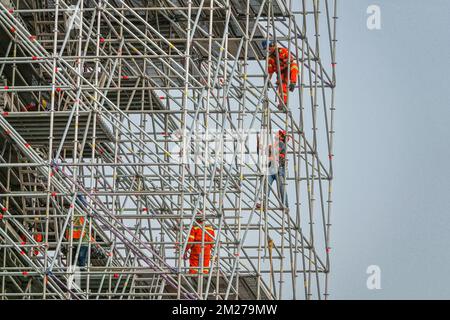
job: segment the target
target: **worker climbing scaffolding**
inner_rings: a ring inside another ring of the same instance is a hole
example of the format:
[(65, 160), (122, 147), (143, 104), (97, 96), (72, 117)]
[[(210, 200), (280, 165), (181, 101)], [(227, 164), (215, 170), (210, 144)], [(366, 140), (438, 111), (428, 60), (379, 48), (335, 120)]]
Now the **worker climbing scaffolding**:
[[(72, 231), (70, 234), (70, 226), (66, 231), (66, 239), (70, 242), (71, 239), (74, 244), (72, 255), (72, 261), (74, 261), (77, 255), (78, 244), (81, 237), (81, 242), (80, 246), (76, 265), (82, 268), (86, 267), (87, 262), (88, 258), (88, 245), (90, 237), (87, 231), (87, 225), (83, 216), (75, 216), (73, 223)], [(79, 203), (86, 207), (87, 205), (86, 201), (83, 196), (79, 195), (78, 194), (77, 199)]]
[[(267, 165), (268, 185), (268, 189), (267, 196), (270, 196), (271, 187), (274, 181), (276, 181), (278, 195), (286, 209), (288, 206), (288, 199), (285, 186), (286, 180), (286, 168), (287, 142), (287, 138), (286, 131), (280, 129), (277, 133), (273, 144), (268, 145), (266, 149), (268, 154)], [(258, 153), (260, 153), (260, 149), (265, 146), (260, 146), (258, 140)], [(258, 210), (261, 206), (260, 203), (256, 203), (256, 207)]]
[[(211, 257), (211, 252), (214, 245), (215, 232), (213, 228), (209, 225), (204, 224), (204, 219), (201, 211), (196, 218), (195, 224), (192, 228), (190, 232), (188, 242), (183, 258), (186, 260), (189, 258), (189, 262), (190, 266), (189, 273), (192, 274), (197, 274), (201, 269), (200, 262), (203, 258), (203, 273), (208, 274), (209, 272)], [(190, 251), (190, 255), (188, 256), (189, 251)], [(204, 250), (201, 250), (203, 246)]]
[(75, 258), (76, 256), (76, 250), (78, 242), (81, 237), (81, 244), (79, 250), (77, 262), (77, 266), (82, 267), (86, 266), (88, 251), (88, 247), (87, 242), (88, 244), (89, 238), (87, 231), (82, 231), (85, 219), (79, 216), (74, 218), (72, 234), (72, 237), (70, 237), (70, 230), (66, 230), (66, 238), (69, 242), (71, 238), (74, 243), (74, 247), (72, 253), (72, 257)]
[(277, 45), (274, 41), (269, 42), (265, 40), (262, 44), (262, 48), (268, 51), (268, 69), (269, 81), (274, 73), (278, 74), (276, 83), (278, 92), (283, 102), (279, 101), (278, 107), (281, 111), (285, 108), (282, 106), (287, 106), (288, 92), (288, 82), (289, 84), (289, 91), (293, 92), (296, 86), (299, 70), (295, 57), (291, 54), (287, 48), (279, 47)]

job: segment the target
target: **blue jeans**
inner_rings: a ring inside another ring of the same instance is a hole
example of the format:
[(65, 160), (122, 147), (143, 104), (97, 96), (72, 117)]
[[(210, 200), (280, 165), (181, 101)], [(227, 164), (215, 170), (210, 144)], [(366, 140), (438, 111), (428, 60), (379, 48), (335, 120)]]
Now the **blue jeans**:
[(288, 199), (287, 194), (285, 191), (284, 181), (285, 175), (285, 167), (281, 166), (278, 169), (278, 173), (276, 174), (269, 175), (268, 180), (268, 185), (269, 189), (268, 192), (268, 196), (270, 195), (272, 182), (276, 180), (277, 184), (278, 196), (279, 194), (280, 199), (284, 199), (284, 203), (287, 208), (288, 206)]
[(87, 262), (88, 248), (88, 246), (86, 245), (81, 245), (80, 248), (78, 257), (77, 266), (81, 267), (85, 267)]

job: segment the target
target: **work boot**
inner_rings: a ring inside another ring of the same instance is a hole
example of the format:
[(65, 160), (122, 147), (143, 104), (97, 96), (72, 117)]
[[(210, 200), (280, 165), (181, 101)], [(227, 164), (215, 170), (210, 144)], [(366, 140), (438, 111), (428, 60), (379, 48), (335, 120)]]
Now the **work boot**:
[(278, 106), (278, 110), (284, 112), (286, 112), (287, 108), (282, 104), (280, 103)]

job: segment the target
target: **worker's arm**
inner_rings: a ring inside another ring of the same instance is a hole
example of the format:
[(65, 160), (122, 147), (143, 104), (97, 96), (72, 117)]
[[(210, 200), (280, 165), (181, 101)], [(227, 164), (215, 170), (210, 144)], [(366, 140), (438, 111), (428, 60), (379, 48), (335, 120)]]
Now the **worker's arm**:
[(299, 71), (298, 66), (295, 62), (291, 67), (290, 78), (290, 82), (295, 84), (297, 81), (297, 79)]
[(213, 228), (211, 227), (206, 227), (205, 229), (205, 233), (206, 231), (208, 237), (207, 238), (209, 243), (210, 241), (209, 245), (211, 245), (211, 249), (214, 245), (215, 233), (215, 232)]
[(269, 80), (270, 80), (273, 74), (276, 70), (276, 62), (274, 58), (273, 57), (269, 57), (268, 60), (268, 70)]
[(188, 242), (184, 253), (183, 258), (184, 259), (186, 260), (188, 257), (188, 253), (191, 248), (192, 248), (194, 239), (195, 239), (195, 232), (193, 227), (190, 232)]
[(290, 83), (296, 84), (299, 72), (299, 68), (297, 63), (295, 57), (291, 55), (290, 60)]

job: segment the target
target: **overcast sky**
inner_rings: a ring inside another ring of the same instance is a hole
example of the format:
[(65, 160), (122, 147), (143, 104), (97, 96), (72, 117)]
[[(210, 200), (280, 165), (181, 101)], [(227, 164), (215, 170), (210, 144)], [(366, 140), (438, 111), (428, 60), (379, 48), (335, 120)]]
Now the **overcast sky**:
[[(449, 170), (450, 154), (450, 0), (384, 0), (378, 1), (356, 0), (340, 0), (339, 4), (338, 37), (338, 78), (335, 147), (335, 168), (334, 209), (332, 233), (333, 253), (332, 260), (331, 297), (335, 299), (450, 298), (450, 276), (447, 271), (450, 265), (450, 174)], [(381, 269), (381, 290), (368, 290), (366, 286), (366, 270), (369, 265), (378, 265)], [(381, 30), (368, 30), (366, 24), (368, 5), (379, 5), (381, 12)]]

